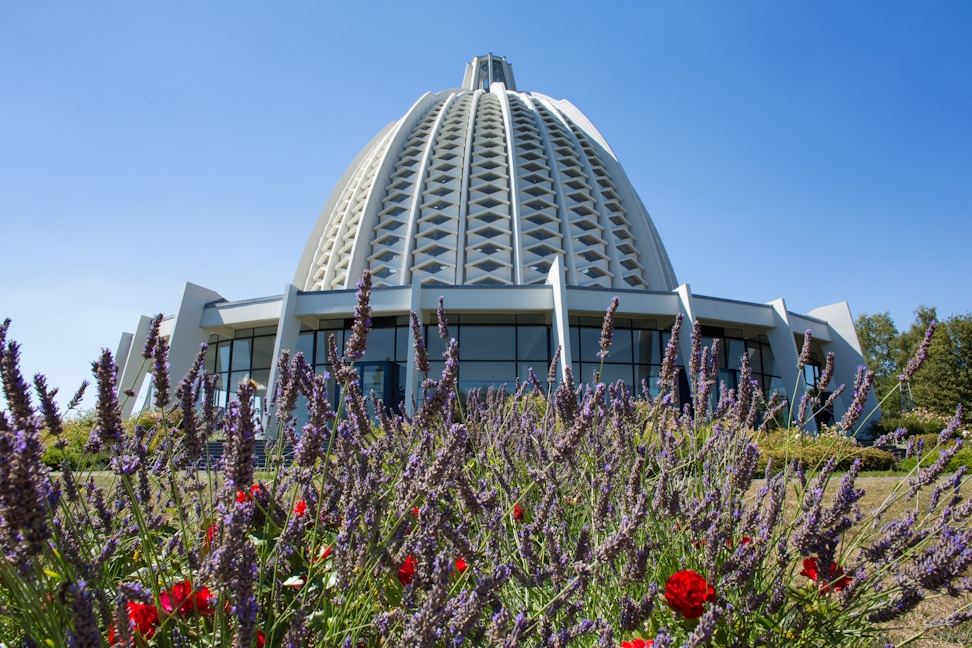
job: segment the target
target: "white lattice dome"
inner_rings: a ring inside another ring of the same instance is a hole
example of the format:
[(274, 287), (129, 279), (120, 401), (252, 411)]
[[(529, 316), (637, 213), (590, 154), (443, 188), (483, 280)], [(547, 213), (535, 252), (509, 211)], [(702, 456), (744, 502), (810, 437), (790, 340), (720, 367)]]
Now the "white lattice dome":
[(476, 57), (467, 67), (462, 88), (425, 95), (399, 120), (388, 125), (358, 155), (332, 193), (311, 234), (293, 282), (306, 292), (352, 288), (365, 267), (372, 271), (376, 285), (395, 286), (413, 283), (519, 285), (544, 283), (556, 255), (563, 255), (567, 285), (671, 291), (678, 285), (669, 258), (645, 208), (607, 143), (584, 115), (568, 101), (516, 90), (512, 69), (504, 57)]

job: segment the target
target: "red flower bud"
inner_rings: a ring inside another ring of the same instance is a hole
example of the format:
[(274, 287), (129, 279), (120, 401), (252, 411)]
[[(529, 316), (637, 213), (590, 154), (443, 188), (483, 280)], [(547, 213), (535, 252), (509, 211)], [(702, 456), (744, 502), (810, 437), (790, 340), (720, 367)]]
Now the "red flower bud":
[(410, 584), (413, 580), (417, 565), (416, 561), (413, 556), (408, 556), (403, 564), (398, 569), (398, 578), (403, 586)]

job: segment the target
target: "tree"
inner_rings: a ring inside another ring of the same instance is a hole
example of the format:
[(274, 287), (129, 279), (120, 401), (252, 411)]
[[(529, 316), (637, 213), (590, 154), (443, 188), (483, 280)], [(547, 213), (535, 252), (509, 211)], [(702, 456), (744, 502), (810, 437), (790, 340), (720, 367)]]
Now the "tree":
[(908, 330), (901, 333), (896, 342), (895, 356), (896, 372), (901, 372), (914, 355), (924, 338), (926, 332), (932, 321), (938, 321), (937, 311), (936, 307), (928, 307), (921, 305), (914, 311), (915, 319)]
[[(893, 389), (897, 388), (899, 341), (901, 336), (888, 312), (871, 315), (864, 313), (858, 316), (855, 323), (866, 366), (875, 373), (875, 392), (880, 400)], [(898, 398), (890, 398), (885, 404), (885, 409), (896, 409), (898, 405)]]
[[(953, 415), (957, 404), (961, 403), (966, 410), (965, 420), (970, 420), (972, 404), (972, 313), (953, 315), (938, 326), (932, 339), (927, 359), (912, 381), (912, 390), (915, 404), (944, 415)], [(922, 319), (930, 313), (934, 316), (934, 309), (918, 310), (916, 321), (908, 333), (909, 339), (913, 339), (916, 331), (924, 326)]]

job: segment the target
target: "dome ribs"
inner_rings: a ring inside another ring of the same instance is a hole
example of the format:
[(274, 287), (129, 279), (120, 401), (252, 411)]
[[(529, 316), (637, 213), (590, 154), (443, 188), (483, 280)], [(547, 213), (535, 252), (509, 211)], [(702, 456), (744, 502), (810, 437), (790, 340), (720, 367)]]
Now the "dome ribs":
[[(644, 268), (640, 263), (631, 228), (617, 190), (599, 154), (591, 140), (577, 124), (565, 116), (564, 118), (584, 152), (596, 180), (597, 189), (603, 204), (603, 211), (614, 239), (613, 249), (617, 250), (622, 281), (629, 287), (646, 289), (649, 287), (644, 275)], [(622, 252), (622, 247), (628, 251)]]
[(556, 114), (540, 100), (535, 100), (534, 105), (546, 131), (557, 169), (568, 223), (568, 235), (572, 246), (574, 273), (569, 282), (583, 286), (612, 287), (614, 274), (610, 268), (611, 263), (610, 248), (599, 220), (597, 205), (579, 147), (575, 145), (576, 140), (558, 113)]
[(412, 271), (419, 274), (423, 283), (438, 282), (453, 284), (460, 282), (457, 273), (457, 252), (459, 236), (459, 215), (468, 121), (472, 99), (471, 94), (465, 93), (457, 97), (449, 106), (441, 121), (430, 152), (418, 214), (415, 246), (412, 255)]
[(442, 98), (415, 124), (397, 160), (378, 216), (374, 239), (371, 245), (372, 253), (367, 260), (374, 276), (374, 286), (397, 285), (401, 284), (400, 270), (406, 247), (406, 237), (410, 234), (405, 230), (409, 220), (411, 203), (416, 183), (420, 178), (420, 164), (425, 148), (425, 143), (447, 98)]
[(473, 127), (473, 144), (469, 161), (469, 177), (464, 247), (464, 282), (468, 284), (495, 284), (508, 285), (514, 283), (513, 260), (513, 233), (506, 148), (507, 142), (500, 100), (493, 94), (477, 91), (479, 95)]
[(543, 141), (543, 136), (537, 123), (535, 113), (525, 100), (511, 93), (510, 100), (511, 121), (515, 132), (515, 169), (517, 180), (523, 273), (523, 284), (541, 284), (545, 282), (552, 260), (563, 248), (563, 237), (560, 230), (556, 192)]
[(390, 131), (374, 148), (365, 163), (359, 165), (353, 178), (348, 184), (322, 235), (315, 260), (312, 289), (317, 290), (344, 288), (350, 263), (353, 257), (353, 248), (369, 193), (374, 183), (377, 171), (392, 139)]
[(376, 286), (401, 286), (413, 283), (519, 285), (546, 283), (555, 257), (562, 256), (565, 283), (574, 286), (671, 290), (678, 285), (669, 259), (652, 220), (610, 148), (589, 120), (568, 101), (511, 89), (502, 78), (492, 78), (488, 87), (475, 87), (424, 94), (401, 119), (386, 126), (358, 156), (345, 173), (314, 226), (294, 279), (304, 290), (348, 290), (364, 268), (371, 268)]

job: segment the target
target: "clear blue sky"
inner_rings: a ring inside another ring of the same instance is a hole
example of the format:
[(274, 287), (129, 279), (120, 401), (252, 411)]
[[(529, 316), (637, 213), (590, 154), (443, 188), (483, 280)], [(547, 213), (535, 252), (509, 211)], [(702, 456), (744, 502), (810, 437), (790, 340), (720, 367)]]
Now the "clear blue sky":
[(114, 349), (123, 330), (133, 330), (139, 315), (175, 311), (184, 281), (199, 283), (233, 300), (280, 293), (293, 274), (310, 229), (345, 167), (380, 128), (401, 116), (422, 93), (458, 86), (467, 60), (492, 51), (513, 63), (519, 88), (568, 99), (585, 112), (611, 145), (654, 219), (679, 278), (697, 293), (758, 302), (784, 297), (797, 313), (846, 299), (854, 314), (890, 311), (899, 328), (907, 327), (918, 304), (937, 306), (942, 316), (972, 309), (972, 2), (913, 2), (589, 2), (135, 3), (86, 1), (0, 4), (0, 238), (5, 269), (0, 280), (0, 317), (13, 317), (11, 336), (22, 342), (25, 372), (44, 372), (65, 392), (73, 392), (103, 345)]

